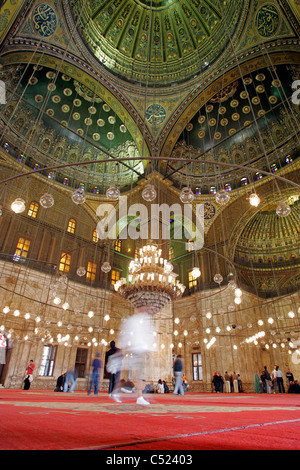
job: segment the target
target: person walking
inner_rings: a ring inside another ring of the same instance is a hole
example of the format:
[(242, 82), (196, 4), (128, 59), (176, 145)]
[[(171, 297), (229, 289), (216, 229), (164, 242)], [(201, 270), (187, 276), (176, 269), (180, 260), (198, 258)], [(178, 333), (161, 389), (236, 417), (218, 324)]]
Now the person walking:
[(98, 352), (92, 363), (92, 372), (91, 379), (89, 385), (88, 394), (90, 395), (92, 391), (93, 388), (94, 390), (94, 395), (98, 395), (98, 387), (100, 375), (101, 366), (100, 353)]
[(276, 366), (277, 367), (276, 365), (275, 365), (273, 370), (271, 374), (273, 387), (273, 394), (276, 394), (278, 389), (277, 374)]
[(114, 359), (119, 358), (113, 361), (113, 367), (109, 371), (109, 387), (108, 392), (110, 397), (114, 391), (116, 392), (118, 388), (120, 380), (120, 376), (121, 366), (123, 356), (121, 351), (116, 345), (115, 341), (110, 341), (110, 350), (106, 352), (105, 363), (109, 369), (109, 363), (112, 362), (112, 356), (116, 355)]
[(174, 370), (174, 374), (176, 379), (174, 390), (174, 395), (179, 395), (177, 394), (184, 395), (184, 392), (182, 384), (183, 364), (181, 359), (182, 355), (178, 354), (173, 366)]

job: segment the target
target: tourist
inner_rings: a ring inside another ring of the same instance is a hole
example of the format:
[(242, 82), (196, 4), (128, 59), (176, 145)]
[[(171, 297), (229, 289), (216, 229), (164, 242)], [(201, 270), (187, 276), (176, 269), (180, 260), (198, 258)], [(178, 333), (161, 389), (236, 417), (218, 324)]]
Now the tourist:
[(293, 373), (289, 370), (291, 369), (287, 369), (286, 376), (287, 386), (289, 386), (290, 382), (294, 382), (294, 378)]
[(28, 366), (27, 367), (25, 376), (24, 381), (24, 390), (29, 390), (32, 382), (33, 380), (33, 374), (35, 367), (34, 361), (32, 360), (30, 360), (30, 362)]
[(88, 394), (90, 395), (92, 391), (93, 387), (94, 389), (94, 395), (98, 395), (98, 387), (100, 375), (101, 366), (100, 353), (98, 352), (92, 363), (92, 370), (91, 379), (89, 385)]
[(258, 370), (255, 374), (254, 379), (254, 392), (257, 393), (261, 393), (263, 392), (262, 383), (261, 379), (259, 375), (259, 374)]
[(276, 366), (276, 374), (277, 384), (279, 392), (280, 393), (285, 393), (285, 390), (283, 380), (283, 374), (281, 370), (280, 371), (279, 366)]
[(227, 371), (226, 370), (224, 375), (225, 383), (225, 391), (226, 393), (230, 393), (231, 392), (230, 381), (230, 377)]
[(181, 359), (182, 355), (178, 354), (174, 362), (173, 366), (175, 378), (176, 380), (174, 390), (174, 395), (184, 395), (184, 392), (182, 384), (183, 364)]
[[(108, 392), (110, 397), (113, 391), (117, 391), (119, 384), (120, 378), (120, 374), (123, 355), (120, 349), (116, 347), (115, 341), (110, 341), (110, 350), (106, 352), (105, 359), (106, 369), (109, 374), (109, 385)], [(113, 357), (114, 360), (112, 362), (112, 355)]]
[[(77, 369), (70, 369), (66, 372), (66, 376), (64, 386), (64, 392), (68, 392), (73, 393), (76, 385), (78, 374), (76, 370)], [(71, 383), (70, 388), (69, 385), (69, 380)]]

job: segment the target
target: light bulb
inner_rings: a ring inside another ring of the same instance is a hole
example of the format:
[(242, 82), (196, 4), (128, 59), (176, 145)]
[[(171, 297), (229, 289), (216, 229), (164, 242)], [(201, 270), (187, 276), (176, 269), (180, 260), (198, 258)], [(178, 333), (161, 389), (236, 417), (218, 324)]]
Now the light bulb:
[(101, 267), (101, 270), (105, 273), (107, 273), (111, 271), (111, 264), (110, 266), (109, 261), (108, 263), (107, 261), (103, 263)]
[(185, 187), (181, 190), (180, 199), (183, 204), (184, 202), (184, 204), (193, 202), (195, 196), (194, 195), (190, 187)]
[(142, 196), (144, 200), (149, 202), (153, 201), (156, 197), (157, 194), (154, 185), (148, 184), (147, 184), (142, 192)]
[(230, 197), (228, 193), (225, 189), (220, 189), (216, 194), (215, 199), (218, 204), (223, 205), (227, 204), (227, 203), (230, 199)]
[(286, 217), (291, 213), (291, 209), (289, 205), (285, 202), (283, 201), (279, 203), (276, 209), (276, 212), (279, 217)]
[(254, 207), (258, 207), (259, 203), (260, 205), (260, 200), (259, 196), (255, 193), (254, 193), (250, 195), (249, 198), (250, 205), (252, 205)]
[(216, 284), (221, 284), (223, 280), (223, 279), (222, 275), (218, 273), (218, 275), (217, 273), (214, 277), (214, 282), (218, 283)]
[(21, 198), (16, 198), (11, 205), (11, 209), (17, 214), (24, 212), (25, 208), (25, 201)]
[(84, 190), (81, 188), (79, 188), (73, 192), (71, 197), (73, 202), (78, 205), (85, 203), (86, 197)]
[(42, 195), (40, 199), (40, 203), (43, 208), (51, 208), (54, 204), (54, 200), (53, 196), (49, 193), (46, 193)]
[(107, 189), (106, 193), (106, 197), (111, 200), (115, 201), (119, 199), (120, 197), (120, 191), (118, 187), (114, 185), (112, 185)]
[(194, 267), (191, 274), (193, 275), (191, 276), (195, 279), (200, 277), (201, 276), (201, 272), (199, 268), (198, 267)]

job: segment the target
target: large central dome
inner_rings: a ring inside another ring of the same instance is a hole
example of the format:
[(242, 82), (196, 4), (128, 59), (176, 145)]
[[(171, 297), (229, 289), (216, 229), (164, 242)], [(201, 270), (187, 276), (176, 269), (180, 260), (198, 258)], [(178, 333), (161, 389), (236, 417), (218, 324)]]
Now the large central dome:
[(154, 1), (150, 0), (91, 0), (86, 2), (80, 1), (72, 2), (73, 12), (82, 35), (94, 55), (110, 70), (125, 79), (144, 83), (166, 85), (172, 82), (180, 82), (193, 76), (213, 63), (225, 49), (229, 42), (229, 35), (232, 39), (243, 14), (245, 3), (240, 0), (229, 2), (225, 0), (185, 0), (181, 1), (169, 0)]

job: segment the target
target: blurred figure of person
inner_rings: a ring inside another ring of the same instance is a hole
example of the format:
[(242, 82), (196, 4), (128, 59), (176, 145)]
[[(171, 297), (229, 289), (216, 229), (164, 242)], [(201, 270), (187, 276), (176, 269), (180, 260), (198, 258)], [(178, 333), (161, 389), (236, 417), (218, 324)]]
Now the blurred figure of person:
[(223, 384), (224, 382), (222, 376), (221, 377), (220, 373), (215, 372), (214, 376), (213, 377), (213, 383), (215, 388), (215, 392), (218, 393), (222, 393), (223, 391)]
[(254, 379), (254, 392), (257, 393), (261, 393), (263, 392), (261, 379), (259, 375), (259, 374), (258, 370), (255, 374)]
[(150, 381), (150, 383), (146, 385), (143, 391), (143, 395), (145, 393), (152, 393), (156, 392), (154, 390), (154, 386), (153, 381)]
[(164, 386), (161, 379), (159, 379), (157, 384), (156, 389), (157, 393), (164, 393)]
[(119, 386), (121, 367), (123, 355), (121, 350), (116, 347), (115, 341), (110, 341), (110, 350), (106, 352), (106, 359), (105, 357), (106, 368), (109, 373), (109, 387), (108, 392), (110, 397), (114, 389), (116, 392)]
[(278, 389), (277, 374), (276, 365), (275, 365), (273, 370), (271, 374), (272, 381), (272, 385), (273, 393), (276, 394)]
[(279, 366), (276, 366), (276, 372), (277, 384), (279, 392), (280, 393), (285, 393), (285, 391), (283, 379), (283, 374), (281, 370), (280, 371)]
[(166, 382), (167, 381), (163, 381), (164, 391), (164, 393), (170, 393), (169, 387), (168, 386)]
[(226, 370), (224, 375), (225, 383), (225, 391), (226, 393), (230, 393), (231, 392), (230, 383), (230, 377), (227, 371)]
[(264, 370), (263, 370), (261, 375), (261, 379), (263, 386), (263, 391), (268, 394), (271, 394), (271, 384), (270, 386), (271, 381), (271, 377), (267, 369), (267, 366), (264, 366)]
[[(156, 350), (156, 346), (154, 344), (154, 335), (153, 320), (149, 312), (151, 312), (151, 307), (141, 307), (135, 309), (135, 314), (127, 318), (123, 323), (118, 340), (121, 349), (127, 354), (130, 359), (130, 368), (133, 372), (137, 395), (136, 403), (140, 405), (151, 405), (148, 401), (143, 398), (143, 384), (146, 380), (147, 370), (147, 364), (150, 352)], [(118, 399), (117, 395), (114, 397), (112, 392), (112, 397)]]
[(289, 386), (290, 382), (294, 382), (294, 378), (293, 373), (289, 370), (291, 369), (287, 369), (286, 376), (287, 386)]
[(242, 383), (241, 379), (240, 374), (237, 374), (238, 378), (237, 380), (238, 382), (238, 392), (241, 393), (243, 392)]
[(98, 386), (99, 384), (100, 372), (102, 364), (100, 358), (100, 353), (98, 352), (91, 365), (92, 369), (91, 380), (90, 378), (88, 393), (90, 395), (92, 391), (93, 388), (94, 390), (94, 395), (98, 395)]
[(61, 374), (57, 379), (56, 387), (54, 391), (57, 392), (63, 392), (64, 390), (65, 375), (67, 374), (63, 373), (65, 374)]
[(238, 385), (238, 376), (235, 371), (234, 373), (233, 371), (233, 377), (232, 375), (233, 381), (234, 393), (238, 393), (239, 392)]
[(24, 380), (24, 390), (29, 390), (30, 388), (30, 386), (33, 380), (33, 374), (35, 367), (34, 361), (32, 360), (31, 359), (27, 367)]
[(131, 380), (129, 380), (125, 381), (125, 379), (121, 379), (119, 383), (119, 391), (125, 393), (133, 393), (135, 385), (134, 384)]
[(175, 380), (174, 395), (184, 395), (184, 390), (182, 384), (183, 364), (181, 359), (182, 355), (178, 354), (174, 362), (173, 368), (176, 381)]
[(188, 381), (188, 379), (186, 375), (183, 375), (182, 380), (183, 387), (184, 393), (186, 393), (189, 386)]
[[(78, 374), (75, 368), (71, 369), (69, 369), (66, 373), (65, 381), (64, 386), (64, 392), (68, 392), (73, 393), (76, 385)], [(69, 382), (71, 382), (70, 389), (69, 386)]]

